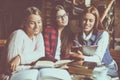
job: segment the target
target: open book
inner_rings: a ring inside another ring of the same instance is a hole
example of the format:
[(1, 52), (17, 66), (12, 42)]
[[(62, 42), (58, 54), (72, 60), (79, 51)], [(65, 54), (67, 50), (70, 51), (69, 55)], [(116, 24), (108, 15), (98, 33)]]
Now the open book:
[(73, 61), (71, 60), (60, 60), (56, 62), (48, 61), (44, 61), (40, 60), (42, 61), (37, 61), (33, 67), (33, 68), (37, 68), (48, 67), (60, 67), (69, 63)]
[[(39, 60), (41, 61), (37, 61), (34, 66), (33, 64), (32, 66), (30, 65), (20, 65), (16, 67), (16, 71), (15, 72), (17, 71), (29, 69), (40, 68), (48, 68), (57, 67), (55, 68), (60, 67), (69, 63), (73, 61), (74, 60), (62, 60), (55, 62), (45, 60), (47, 61), (45, 61)], [(13, 73), (14, 73), (14, 72), (13, 71)]]

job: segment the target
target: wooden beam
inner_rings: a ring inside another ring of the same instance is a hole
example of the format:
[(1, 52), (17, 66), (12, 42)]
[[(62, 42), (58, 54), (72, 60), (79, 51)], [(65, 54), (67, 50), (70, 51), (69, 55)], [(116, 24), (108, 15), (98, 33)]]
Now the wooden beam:
[(4, 39), (0, 40), (0, 47), (4, 47), (6, 43), (6, 40), (2, 40)]
[(108, 5), (107, 7), (103, 13), (100, 20), (102, 23), (105, 18), (107, 14), (115, 0), (111, 0)]

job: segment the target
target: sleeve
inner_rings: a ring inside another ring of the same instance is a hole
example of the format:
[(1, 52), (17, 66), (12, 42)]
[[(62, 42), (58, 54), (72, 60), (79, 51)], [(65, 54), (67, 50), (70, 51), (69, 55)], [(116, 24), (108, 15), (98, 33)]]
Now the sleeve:
[(7, 58), (8, 62), (12, 60), (10, 59), (12, 59), (18, 55), (22, 52), (21, 49), (22, 49), (22, 45), (23, 39), (21, 35), (24, 34), (22, 32), (18, 30), (18, 31), (13, 32), (10, 36), (7, 43)]
[(50, 38), (51, 40), (50, 34), (51, 33), (47, 31), (49, 30), (45, 30), (44, 35), (45, 48), (45, 53), (50, 54), (50, 40), (51, 42)]
[(45, 56), (45, 53), (44, 42), (42, 34), (41, 34), (36, 37), (36, 41), (35, 50), (33, 51), (29, 50), (31, 51), (28, 52), (29, 54), (24, 53), (26, 54), (20, 54), (21, 60), (21, 64), (29, 64), (33, 62), (34, 62), (40, 58)]
[(86, 61), (94, 62), (101, 63), (104, 55), (109, 43), (109, 35), (107, 31), (104, 31), (100, 40), (99, 39), (97, 46), (98, 44), (98, 47), (96, 51), (94, 56), (85, 56), (84, 59)]
[(51, 45), (52, 39), (51, 41), (52, 31), (55, 31), (50, 27), (52, 26), (48, 26), (45, 30), (44, 32), (44, 36), (45, 48), (45, 59), (53, 61), (57, 61), (56, 60), (52, 54), (51, 56)]

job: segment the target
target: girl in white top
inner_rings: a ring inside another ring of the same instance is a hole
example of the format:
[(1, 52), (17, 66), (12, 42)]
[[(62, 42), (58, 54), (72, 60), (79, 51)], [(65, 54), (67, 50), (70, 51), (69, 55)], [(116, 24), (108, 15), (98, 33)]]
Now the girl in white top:
[(17, 30), (12, 33), (9, 38), (7, 44), (5, 48), (4, 54), (1, 61), (4, 61), (0, 63), (4, 66), (1, 69), (1, 74), (2, 72), (1, 79), (0, 80), (8, 80), (6, 79), (15, 80), (36, 80), (37, 78), (38, 70), (33, 69), (21, 71), (15, 72), (16, 71), (17, 71), (17, 67), (21, 65), (30, 65), (45, 55), (44, 52), (44, 44), (43, 37), (41, 33), (42, 27), (42, 18), (41, 13), (39, 9), (35, 7), (28, 7), (25, 11), (23, 18), (23, 20), (22, 29)]
[[(76, 58), (80, 59), (84, 61), (92, 62), (96, 62), (98, 64), (102, 63), (102, 64), (106, 65), (105, 66), (108, 70), (107, 75), (109, 75), (111, 77), (118, 77), (118, 73), (117, 71), (118, 69), (116, 63), (113, 59), (111, 55), (110, 56), (109, 45), (109, 35), (108, 33), (104, 28), (101, 22), (100, 21), (99, 13), (97, 9), (98, 8), (93, 7), (95, 6), (89, 6), (91, 7), (87, 7), (85, 8), (81, 18), (81, 26), (82, 32), (78, 33), (77, 37), (77, 41), (78, 40), (80, 44), (84, 46), (84, 45), (91, 46), (96, 46), (97, 44), (97, 48), (94, 54), (93, 55), (89, 55), (81, 52), (79, 50), (78, 53), (80, 54), (73, 53), (75, 52), (70, 52), (71, 56), (75, 57)], [(104, 79), (103, 79), (97, 78), (99, 79), (94, 79), (97, 80), (104, 80)], [(110, 79), (106, 79), (105, 80), (109, 80)]]

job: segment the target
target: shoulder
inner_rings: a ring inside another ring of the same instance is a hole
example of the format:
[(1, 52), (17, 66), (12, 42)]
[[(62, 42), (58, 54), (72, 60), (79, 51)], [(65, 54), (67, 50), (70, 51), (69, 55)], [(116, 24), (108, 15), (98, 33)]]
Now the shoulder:
[(43, 37), (42, 33), (38, 33), (40, 34), (36, 35), (37, 38), (39, 38)]
[(109, 36), (109, 33), (107, 31), (103, 31), (102, 34), (102, 36), (107, 36), (105, 37)]
[(100, 32), (99, 32), (97, 36), (98, 38), (107, 39), (105, 40), (109, 39), (109, 33), (105, 30)]
[(97, 34), (97, 36), (109, 36), (109, 33), (105, 30), (103, 31), (99, 31)]
[[(23, 30), (20, 29), (16, 30), (13, 32), (11, 34), (8, 39), (8, 43), (9, 41), (13, 43), (17, 43), (18, 44), (24, 40), (26, 38), (25, 33)], [(19, 42), (19, 43), (18, 43), (18, 42)]]
[(11, 36), (16, 35), (20, 35), (24, 36), (22, 35), (26, 33), (21, 29), (17, 29), (19, 30), (14, 30), (16, 31), (12, 32)]

